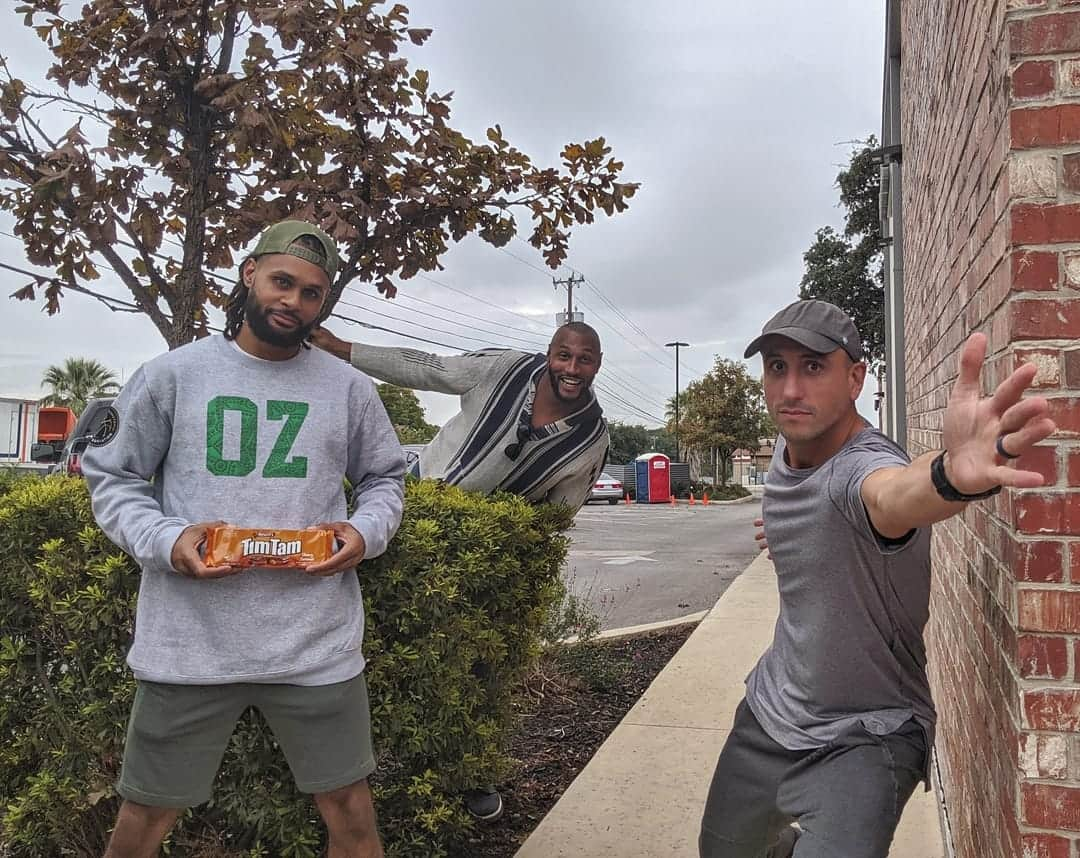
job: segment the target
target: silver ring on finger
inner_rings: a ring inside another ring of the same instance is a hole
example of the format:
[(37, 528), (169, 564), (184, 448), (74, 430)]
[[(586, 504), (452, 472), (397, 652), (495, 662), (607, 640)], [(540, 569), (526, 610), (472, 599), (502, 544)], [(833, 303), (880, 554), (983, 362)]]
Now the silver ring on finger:
[(998, 455), (1007, 460), (1014, 460), (1020, 457), (1019, 454), (1014, 454), (1010, 453), (1005, 449), (1003, 440), (1007, 435), (1003, 434), (997, 437), (995, 446)]

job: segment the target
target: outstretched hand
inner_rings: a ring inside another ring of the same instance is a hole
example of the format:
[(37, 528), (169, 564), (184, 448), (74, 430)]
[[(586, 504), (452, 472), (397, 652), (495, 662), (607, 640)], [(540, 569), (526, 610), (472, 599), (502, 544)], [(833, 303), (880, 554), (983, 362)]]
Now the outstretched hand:
[[(999, 385), (991, 397), (981, 398), (981, 373), (985, 358), (987, 339), (982, 333), (970, 335), (961, 352), (959, 373), (944, 415), (943, 446), (946, 451), (945, 470), (950, 483), (962, 494), (977, 494), (999, 485), (1018, 488), (1031, 488), (1043, 485), (1043, 476), (1037, 472), (1016, 469), (1007, 464), (1056, 431), (1056, 425), (1049, 417), (1049, 406), (1046, 399), (1040, 396), (1022, 398), (1038, 371), (1032, 363), (1021, 366)], [(997, 445), (999, 437), (1001, 447), (1008, 456), (1002, 456)]]

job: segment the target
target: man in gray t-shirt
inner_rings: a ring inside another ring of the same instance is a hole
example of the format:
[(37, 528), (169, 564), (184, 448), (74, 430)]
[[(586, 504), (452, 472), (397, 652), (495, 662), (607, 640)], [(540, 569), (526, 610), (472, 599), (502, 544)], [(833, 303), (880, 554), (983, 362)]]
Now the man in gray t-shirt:
[(936, 718), (927, 680), (923, 630), (928, 618), (930, 581), (929, 526), (962, 511), (966, 503), (996, 494), (1004, 486), (1041, 486), (1041, 475), (1008, 467), (1010, 461), (1055, 431), (1045, 398), (1020, 399), (1036, 374), (1031, 364), (1018, 369), (987, 399), (980, 398), (980, 376), (987, 340), (974, 333), (963, 347), (959, 375), (944, 416), (943, 447), (912, 462), (904, 451), (868, 424), (854, 409), (865, 378), (861, 339), (853, 321), (835, 305), (813, 300), (795, 302), (772, 318), (744, 354), (763, 353), (765, 400), (781, 434), (767, 477), (759, 542), (770, 551), (776, 570), (781, 604), (773, 641), (747, 679), (747, 691), (717, 765), (702, 820), (699, 849), (704, 858), (886, 858), (902, 810), (919, 780), (927, 779)]

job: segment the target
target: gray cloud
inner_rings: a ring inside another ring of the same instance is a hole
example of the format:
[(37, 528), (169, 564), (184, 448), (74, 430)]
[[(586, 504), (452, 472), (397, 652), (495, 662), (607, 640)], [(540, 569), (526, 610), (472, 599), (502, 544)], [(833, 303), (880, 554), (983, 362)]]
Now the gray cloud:
[[(883, 27), (881, 6), (856, 0), (817, 4), (526, 0), (413, 0), (411, 23), (435, 28), (428, 45), (408, 51), (415, 64), (428, 69), (436, 91), (454, 90), (451, 123), (476, 140), (494, 123), (538, 164), (556, 164), (563, 144), (603, 134), (626, 165), (625, 177), (643, 183), (628, 212), (575, 231), (568, 261), (658, 344), (677, 338), (694, 344), (685, 354), (684, 379), (710, 367), (714, 356), (737, 357), (773, 311), (796, 297), (805, 252), (819, 226), (842, 222), (834, 179), (849, 150), (845, 142), (878, 131)], [(472, 238), (453, 248), (434, 278), (516, 312), (544, 310), (540, 327), (418, 278), (402, 283), (402, 292), (471, 316), (472, 320), (405, 299), (386, 303), (356, 296), (356, 304), (460, 335), (439, 334), (342, 308), (349, 315), (467, 348), (488, 336), (453, 324), (458, 321), (532, 341), (533, 337), (506, 326), (535, 330), (538, 343), (549, 335), (553, 314), (566, 302), (545, 274)], [(113, 314), (81, 297), (70, 295), (59, 318), (47, 319), (37, 307), (9, 301), (0, 317), (5, 352), (0, 355), (0, 395), (35, 392), (43, 367), (73, 353), (94, 357), (127, 374), (164, 345), (148, 320)], [(641, 390), (639, 408), (658, 417), (675, 384), (671, 354), (654, 348), (588, 287), (579, 292), (588, 320), (600, 329), (606, 354), (601, 378), (624, 399)], [(9, 14), (0, 49), (14, 64), (43, 68), (42, 51)], [(455, 410), (454, 399), (425, 395), (431, 419), (439, 423)], [(401, 339), (335, 323), (338, 333), (375, 342), (402, 343)], [(0, 236), (0, 260), (24, 265), (19, 244)], [(516, 240), (506, 250), (543, 270), (540, 254)], [(633, 419), (636, 413), (609, 398), (605, 405), (610, 415)], [(863, 397), (863, 413), (873, 418), (868, 395)], [(414, 309), (443, 318), (418, 317)]]

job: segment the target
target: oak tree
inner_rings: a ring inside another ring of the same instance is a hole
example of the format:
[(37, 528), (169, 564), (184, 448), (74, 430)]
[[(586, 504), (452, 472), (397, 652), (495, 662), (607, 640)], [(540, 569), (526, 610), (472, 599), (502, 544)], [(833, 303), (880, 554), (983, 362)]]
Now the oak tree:
[[(392, 298), (399, 281), (437, 267), (449, 244), (473, 233), (499, 247), (527, 224), (528, 239), (554, 269), (565, 259), (571, 227), (624, 210), (637, 185), (619, 180), (623, 166), (602, 137), (564, 146), (559, 166), (538, 167), (493, 125), (483, 142), (472, 141), (449, 124), (451, 93), (435, 89), (426, 70), (411, 67), (400, 51), (405, 44), (423, 45), (431, 30), (411, 26), (406, 7), (361, 0), (91, 0), (82, 5), (51, 0), (25, 0), (15, 9), (48, 47), (53, 59), (46, 81), (26, 80), (7, 62), (0, 69), (0, 208), (9, 213), (30, 261), (56, 274), (35, 278), (16, 295), (31, 300), (42, 291), (48, 313), (58, 312), (64, 289), (85, 288), (110, 268), (172, 348), (208, 333), (207, 305), (222, 306), (242, 250), (266, 225), (289, 216), (315, 220), (339, 242), (344, 263), (330, 293), (333, 303), (345, 285), (359, 277)], [(229, 270), (224, 287), (206, 269)]]

